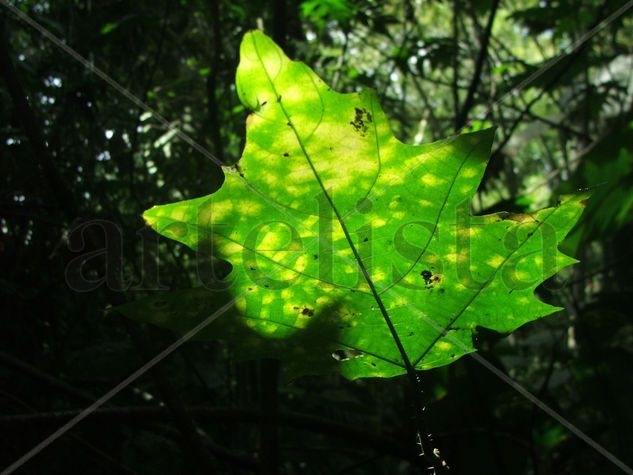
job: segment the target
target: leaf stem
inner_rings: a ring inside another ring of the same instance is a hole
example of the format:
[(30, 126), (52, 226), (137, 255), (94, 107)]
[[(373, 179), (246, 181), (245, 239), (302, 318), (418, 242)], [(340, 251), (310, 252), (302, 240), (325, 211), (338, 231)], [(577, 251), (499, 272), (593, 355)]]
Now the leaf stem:
[(289, 114), (285, 109), (282, 99), (260, 57), (256, 42), (253, 37), (254, 49), (260, 59), (263, 69), (284, 115), (296, 138), (297, 142), (327, 201), (334, 212), (361, 272), (368, 285), (400, 354), (410, 382), (413, 400), (418, 442), (423, 457), (432, 465), (428, 467), (430, 474), (446, 472), (448, 466), (442, 460), (423, 419), (423, 413), (425, 409), (422, 399), (423, 392), (419, 378), (405, 350), (393, 323), (364, 263), (361, 258), (348, 230), (341, 214), (334, 203), (315, 167), (313, 162)]

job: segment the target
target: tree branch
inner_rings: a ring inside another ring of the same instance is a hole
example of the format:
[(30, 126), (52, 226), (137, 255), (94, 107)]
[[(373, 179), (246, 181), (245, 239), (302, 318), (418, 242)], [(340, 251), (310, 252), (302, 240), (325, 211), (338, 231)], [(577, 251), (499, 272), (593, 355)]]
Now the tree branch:
[[(420, 464), (421, 459), (415, 451), (410, 449), (407, 444), (402, 444), (396, 437), (373, 433), (364, 429), (358, 429), (333, 421), (315, 416), (291, 412), (280, 412), (279, 417), (280, 424), (286, 427), (338, 437), (346, 441), (398, 458), (408, 461), (417, 466)], [(135, 423), (162, 420), (167, 412), (166, 408), (158, 407), (134, 407), (98, 408), (85, 423)], [(200, 406), (186, 407), (187, 413), (199, 419), (215, 423), (228, 423), (232, 424), (241, 423), (253, 424), (258, 422), (259, 416), (257, 409), (247, 409)], [(60, 424), (79, 414), (81, 409), (58, 411), (35, 414), (17, 414), (0, 417), (0, 426), (9, 428), (27, 424)]]
[(47, 374), (35, 367), (4, 352), (0, 352), (0, 363), (8, 367), (26, 374), (34, 379), (43, 383), (47, 386), (57, 389), (75, 399), (84, 403), (92, 403), (95, 398), (91, 395), (72, 386), (65, 382)]
[(498, 0), (492, 0), (491, 8), (483, 35), (481, 41), (479, 54), (476, 61), (474, 73), (468, 89), (466, 98), (455, 120), (455, 130), (459, 130), (467, 123), (468, 115), (473, 106), (476, 92), (480, 83), (483, 70), (483, 66), (488, 56), (488, 47), (494, 22), (500, 1)]
[[(42, 133), (34, 112), (29, 103), (17, 73), (13, 66), (4, 30), (4, 24), (0, 21), (0, 73), (6, 84), (18, 117), (36, 157), (39, 167), (43, 173), (44, 185), (48, 184), (68, 222), (73, 222), (81, 211), (71, 189), (67, 187), (58, 171), (52, 155)], [(158, 366), (154, 366), (150, 372), (165, 404), (169, 407), (175, 422), (187, 443), (186, 445), (195, 457), (199, 467), (204, 469), (207, 473), (215, 473), (214, 464), (203, 444), (194, 422), (186, 412), (177, 394)], [(127, 328), (140, 353), (148, 360), (151, 356), (140, 328), (130, 322), (126, 322)], [(106, 288), (108, 298), (115, 305), (121, 305), (126, 302), (125, 294)], [(100, 238), (91, 232), (86, 232), (87, 246), (92, 249), (103, 249)]]
[(219, 106), (217, 97), (218, 91), (218, 79), (221, 66), (222, 48), (221, 9), (220, 0), (213, 0), (209, 3), (210, 11), (210, 18), (213, 36), (213, 43), (212, 54), (210, 64), (210, 71), (206, 81), (207, 93), (207, 101), (208, 119), (213, 150), (218, 159), (222, 162), (225, 161), (223, 141), (221, 130), (221, 123), (219, 115)]
[(16, 115), (26, 135), (29, 139), (43, 183), (52, 193), (60, 206), (72, 220), (78, 216), (78, 210), (71, 192), (65, 184), (49, 151), (34, 111), (30, 106), (27, 97), (10, 56), (4, 21), (0, 17), (0, 74), (6, 85), (14, 106)]

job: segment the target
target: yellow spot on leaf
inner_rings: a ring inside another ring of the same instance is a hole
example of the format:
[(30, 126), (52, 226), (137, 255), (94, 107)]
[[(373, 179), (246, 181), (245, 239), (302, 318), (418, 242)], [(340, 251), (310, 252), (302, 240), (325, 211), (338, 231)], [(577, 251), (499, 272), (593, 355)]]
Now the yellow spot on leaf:
[(468, 178), (472, 178), (476, 176), (479, 170), (475, 167), (467, 167), (462, 169), (461, 174), (463, 177)]
[(221, 250), (226, 253), (230, 253), (231, 254), (240, 252), (243, 248), (242, 246), (236, 243), (230, 242), (228, 243), (223, 244), (225, 245), (220, 246)]
[(423, 184), (430, 186), (435, 186), (440, 184), (444, 181), (443, 180), (434, 175), (430, 174), (426, 174), (422, 176), (421, 180)]
[(487, 262), (491, 267), (496, 268), (500, 266), (504, 263), (505, 259), (504, 256), (498, 255), (496, 255), (487, 260)]

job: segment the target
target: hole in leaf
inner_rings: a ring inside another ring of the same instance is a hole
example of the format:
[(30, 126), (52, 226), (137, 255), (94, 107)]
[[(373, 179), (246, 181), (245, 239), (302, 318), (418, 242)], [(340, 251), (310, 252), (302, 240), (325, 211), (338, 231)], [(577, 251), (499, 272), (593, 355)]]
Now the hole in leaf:
[(362, 352), (358, 350), (337, 350), (332, 353), (333, 360), (334, 359), (337, 361), (344, 361), (361, 357), (364, 356)]

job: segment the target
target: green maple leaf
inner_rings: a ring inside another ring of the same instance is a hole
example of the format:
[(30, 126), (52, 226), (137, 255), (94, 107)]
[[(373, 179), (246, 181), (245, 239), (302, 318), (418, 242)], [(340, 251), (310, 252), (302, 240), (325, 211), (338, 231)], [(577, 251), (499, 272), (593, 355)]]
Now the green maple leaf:
[(538, 300), (533, 293), (541, 282), (575, 260), (559, 252), (556, 247), (577, 220), (583, 208), (583, 196), (570, 197), (560, 205), (531, 214), (471, 216), (469, 204), (484, 173), (493, 137), (492, 130), (463, 135), (426, 145), (410, 146), (395, 139), (373, 92), (341, 94), (330, 89), (307, 65), (289, 60), (279, 47), (261, 32), (249, 32), (243, 39), (236, 86), (242, 103), (254, 112), (247, 119), (247, 143), (237, 171), (228, 174), (222, 188), (210, 196), (152, 208), (143, 214), (147, 223), (162, 235), (229, 261), (233, 267), (221, 291), (201, 287), (126, 306), (125, 315), (183, 332), (197, 324), (232, 298), (231, 310), (200, 332), (200, 338), (224, 338), (235, 345), (237, 354), (245, 358), (271, 356), (282, 358), (293, 375), (337, 370), (348, 378), (398, 376), (406, 371), (406, 359), (418, 370), (443, 366), (474, 350), (472, 335), (478, 326), (505, 333), (558, 309)]

